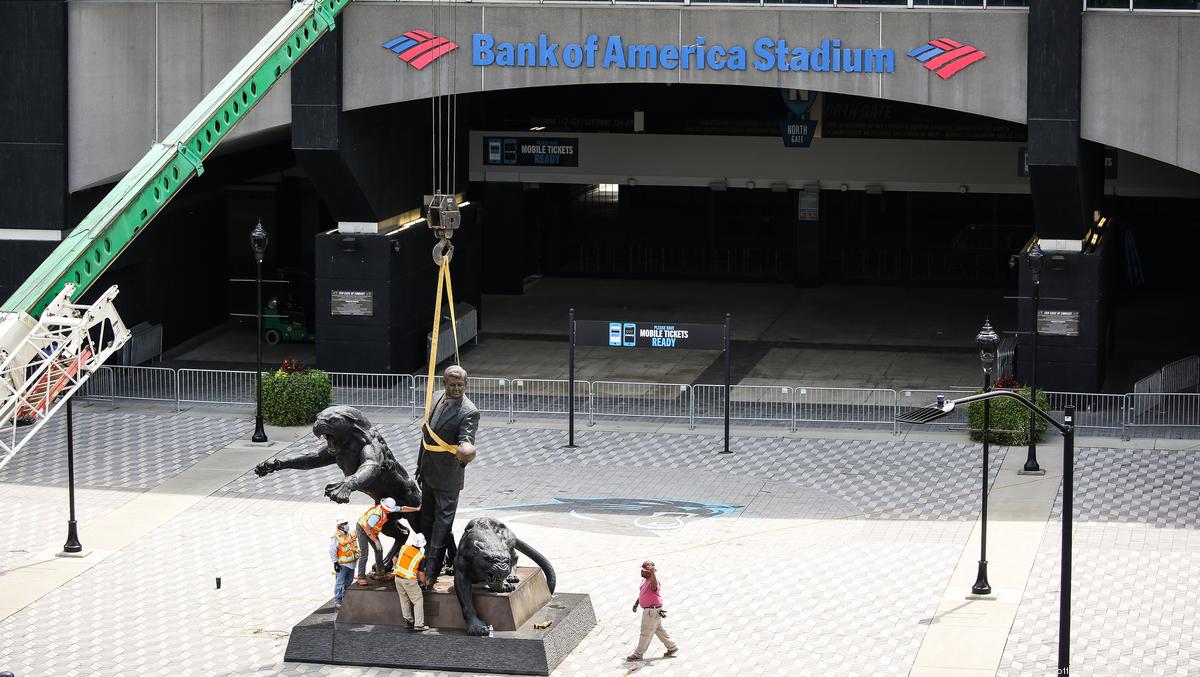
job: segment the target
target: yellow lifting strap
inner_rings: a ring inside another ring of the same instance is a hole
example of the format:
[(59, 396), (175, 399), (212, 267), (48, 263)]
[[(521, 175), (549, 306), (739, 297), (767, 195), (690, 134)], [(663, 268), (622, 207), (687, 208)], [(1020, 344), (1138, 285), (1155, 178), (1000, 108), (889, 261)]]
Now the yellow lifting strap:
[(455, 308), (450, 270), (450, 257), (443, 258), (440, 266), (433, 319), (426, 391), (423, 429), (436, 444), (430, 444), (422, 440), (425, 451), (453, 453), (457, 452), (457, 445), (448, 444), (435, 433), (430, 425), (434, 378), (438, 352), (443, 288), (449, 304), (454, 344), (455, 364), (459, 364), (459, 356)]

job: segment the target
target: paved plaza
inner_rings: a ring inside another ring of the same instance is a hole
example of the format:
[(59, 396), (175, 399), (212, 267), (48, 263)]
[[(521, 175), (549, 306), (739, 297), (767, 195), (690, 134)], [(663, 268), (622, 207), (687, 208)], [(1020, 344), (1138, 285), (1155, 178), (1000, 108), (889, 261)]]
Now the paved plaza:
[[(475, 515), (496, 516), (555, 564), (560, 592), (590, 593), (599, 623), (558, 669), (556, 675), (1051, 675), (1057, 650), (1059, 475), (1051, 462), (1046, 477), (1016, 476), (1025, 449), (995, 449), (989, 466), (997, 520), (1011, 519), (1024, 546), (1007, 546), (1001, 521), (989, 555), (996, 600), (971, 600), (957, 576), (978, 558), (980, 447), (957, 435), (906, 436), (833, 430), (821, 437), (745, 431), (733, 440), (734, 455), (719, 455), (719, 437), (656, 426), (581, 427), (574, 450), (558, 425), (510, 427), (484, 421), (478, 461), (468, 469), (456, 532)], [(398, 675), (435, 673), (282, 663), (290, 627), (328, 599), (333, 585), (325, 548), (336, 517), (356, 517), (368, 504), (360, 494), (349, 507), (329, 503), (321, 494), (337, 470), (285, 471), (260, 479), (251, 472), (254, 463), (283, 451), (318, 444), (304, 429), (272, 430), (273, 446), (255, 449), (245, 413), (167, 412), (95, 405), (76, 407), (76, 469), (81, 539), (96, 551), (82, 561), (53, 558), (65, 536), (66, 487), (62, 416), (1, 473), (0, 598), (29, 600), (0, 607), (0, 668), (22, 677), (50, 675)], [(1200, 600), (1192, 580), (1200, 565), (1200, 452), (1178, 440), (1167, 448), (1082, 447), (1077, 453), (1073, 666), (1079, 675), (1200, 675), (1196, 614)], [(657, 562), (669, 614), (666, 625), (681, 647), (680, 657), (666, 660), (655, 643), (642, 664), (624, 661), (636, 639), (637, 617), (630, 612), (644, 558)], [(417, 435), (408, 417), (375, 416), (397, 456), (411, 469)], [(1010, 608), (1002, 624), (961, 620), (963, 605), (985, 616)], [(1043, 448), (1048, 461), (1058, 456), (1057, 438)]]

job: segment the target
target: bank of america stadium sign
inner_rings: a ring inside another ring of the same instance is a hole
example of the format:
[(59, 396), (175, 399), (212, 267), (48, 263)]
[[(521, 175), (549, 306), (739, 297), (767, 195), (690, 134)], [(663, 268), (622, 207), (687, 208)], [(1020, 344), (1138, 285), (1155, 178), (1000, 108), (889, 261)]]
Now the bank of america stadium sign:
[(626, 70), (630, 69), (763, 71), (802, 72), (889, 73), (894, 71), (895, 54), (893, 50), (844, 46), (840, 39), (824, 39), (812, 46), (795, 46), (782, 39), (762, 37), (749, 46), (710, 43), (705, 37), (696, 37), (692, 44), (684, 46), (669, 44), (664, 45), (627, 42), (619, 35), (610, 35), (603, 39), (593, 34), (580, 43), (551, 41), (545, 34), (539, 35), (536, 41), (524, 42), (497, 41), (492, 34), (474, 33), (471, 39), (472, 65), (525, 68), (571, 68)]
[[(534, 41), (516, 42), (498, 40), (490, 33), (474, 33), (471, 37), (470, 51), (472, 66), (511, 68), (642, 70), (704, 70), (855, 73), (893, 73), (895, 69), (895, 51), (891, 49), (845, 45), (838, 38), (826, 38), (808, 46), (791, 44), (785, 39), (761, 37), (748, 46), (713, 42), (699, 35), (689, 45), (636, 43), (626, 41), (619, 35), (590, 35), (581, 42), (555, 42), (542, 33)], [(944, 80), (986, 56), (982, 51), (947, 38), (936, 38), (906, 53)], [(409, 31), (382, 45), (418, 70), (459, 46), (454, 42), (418, 29)]]

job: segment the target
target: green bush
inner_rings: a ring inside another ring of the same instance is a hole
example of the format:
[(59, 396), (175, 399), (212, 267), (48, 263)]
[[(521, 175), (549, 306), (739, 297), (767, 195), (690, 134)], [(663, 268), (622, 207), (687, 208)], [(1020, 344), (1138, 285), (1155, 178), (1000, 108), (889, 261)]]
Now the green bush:
[[(1029, 441), (1029, 410), (1021, 403), (1011, 398), (996, 398), (990, 400), (990, 416), (989, 443), (1001, 445), (1027, 445)], [(968, 422), (971, 440), (982, 441), (984, 406), (982, 400), (968, 403)], [(1043, 439), (1048, 424), (1040, 418), (1035, 418), (1035, 434), (1038, 441)], [(1049, 400), (1044, 391), (1039, 389), (1037, 404), (1042, 410), (1050, 412)], [(1016, 391), (1029, 400), (1031, 392), (1027, 386)]]
[(266, 422), (276, 426), (291, 426), (308, 425), (314, 423), (319, 412), (331, 405), (332, 399), (332, 386), (328, 375), (324, 371), (312, 369), (298, 371), (281, 369), (272, 373), (264, 373), (262, 385), (263, 391), (263, 415)]

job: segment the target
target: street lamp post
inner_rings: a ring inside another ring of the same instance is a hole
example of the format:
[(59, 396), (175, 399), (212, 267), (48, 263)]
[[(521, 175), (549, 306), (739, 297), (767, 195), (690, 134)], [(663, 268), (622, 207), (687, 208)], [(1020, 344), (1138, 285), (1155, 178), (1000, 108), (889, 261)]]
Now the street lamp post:
[[(1031, 400), (1037, 404), (1037, 366), (1038, 332), (1040, 289), (1040, 275), (1044, 258), (1040, 244), (1035, 243), (1028, 255), (1028, 260), (1032, 278), (1032, 353), (1030, 386), (1031, 384)], [(1044, 474), (1038, 463), (1036, 455), (1036, 445), (1037, 441), (1034, 411), (1029, 411), (1029, 429), (1028, 454), (1022, 472)]]
[[(990, 400), (984, 399), (983, 407), (982, 497), (981, 530), (981, 549), (976, 582), (972, 585), (972, 593), (978, 595), (989, 595), (992, 589), (988, 580), (986, 551), (989, 466)], [(991, 389), (992, 372), (995, 364), (999, 337), (987, 320), (984, 324), (976, 338), (984, 379), (983, 391), (986, 395)]]
[(926, 424), (949, 415), (957, 406), (980, 400), (987, 401), (998, 397), (1016, 400), (1048, 424), (1061, 432), (1063, 437), (1062, 523), (1060, 557), (1060, 588), (1058, 656), (1057, 675), (1069, 675), (1071, 619), (1071, 581), (1072, 559), (1074, 427), (1075, 409), (1073, 405), (1064, 406), (1064, 417), (1061, 423), (1019, 393), (1007, 390), (987, 392), (947, 401), (943, 395), (938, 395), (936, 404), (912, 410), (895, 418), (898, 423)]
[(75, 503), (74, 461), (73, 446), (73, 428), (72, 399), (67, 399), (66, 406), (67, 450), (68, 468), (69, 506), (69, 515), (67, 540), (63, 548), (63, 553), (76, 554), (83, 552), (83, 547), (78, 537)]
[(257, 324), (256, 339), (257, 357), (256, 380), (256, 406), (255, 429), (251, 441), (260, 443), (269, 441), (264, 429), (262, 410), (262, 297), (261, 289), (262, 281), (262, 264), (269, 237), (263, 227), (260, 219), (250, 234), (251, 244), (256, 262), (256, 297), (255, 301)]

